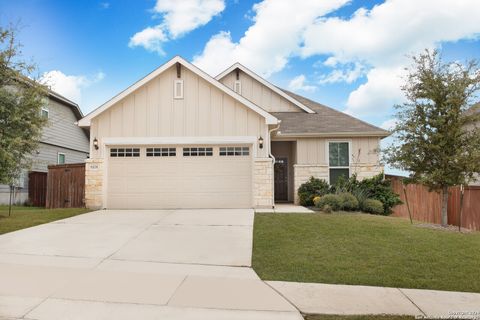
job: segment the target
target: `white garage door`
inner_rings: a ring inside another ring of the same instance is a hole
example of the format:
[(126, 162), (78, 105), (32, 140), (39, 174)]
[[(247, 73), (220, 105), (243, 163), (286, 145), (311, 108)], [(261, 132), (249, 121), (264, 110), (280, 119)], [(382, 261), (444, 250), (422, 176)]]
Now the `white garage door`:
[(250, 146), (173, 146), (125, 147), (110, 147), (108, 153), (107, 207), (113, 209), (204, 208), (247, 208), (252, 207), (252, 162)]

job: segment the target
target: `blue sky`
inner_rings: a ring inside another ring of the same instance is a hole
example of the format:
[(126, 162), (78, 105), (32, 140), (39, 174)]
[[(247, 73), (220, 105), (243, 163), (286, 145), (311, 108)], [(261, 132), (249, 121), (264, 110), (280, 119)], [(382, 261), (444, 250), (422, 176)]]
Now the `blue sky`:
[(439, 48), (446, 60), (480, 59), (480, 24), (478, 20), (480, 0), (451, 1), (417, 0), (358, 1), (338, 0), (299, 1), (279, 0), (250, 1), (240, 0), (172, 0), (102, 1), (0, 0), (0, 24), (19, 23), (21, 27), (19, 37), (25, 57), (33, 59), (38, 65), (40, 72), (55, 90), (79, 103), (83, 112), (87, 113), (107, 100), (175, 55), (179, 54), (214, 75), (238, 60), (277, 85), (286, 88), (379, 126), (388, 127), (393, 121), (393, 104), (402, 102), (403, 97), (399, 88), (404, 68), (409, 62), (405, 55), (414, 54), (425, 48)]

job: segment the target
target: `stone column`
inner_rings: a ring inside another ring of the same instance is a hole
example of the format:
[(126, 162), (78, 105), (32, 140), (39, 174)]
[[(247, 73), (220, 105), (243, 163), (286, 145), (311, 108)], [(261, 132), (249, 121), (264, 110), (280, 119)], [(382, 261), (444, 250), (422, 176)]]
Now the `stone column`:
[(253, 204), (255, 208), (272, 208), (273, 204), (273, 163), (271, 158), (254, 158), (253, 179)]
[(104, 167), (103, 163), (103, 159), (87, 159), (85, 169), (85, 204), (87, 208), (94, 209), (103, 209), (103, 171)]

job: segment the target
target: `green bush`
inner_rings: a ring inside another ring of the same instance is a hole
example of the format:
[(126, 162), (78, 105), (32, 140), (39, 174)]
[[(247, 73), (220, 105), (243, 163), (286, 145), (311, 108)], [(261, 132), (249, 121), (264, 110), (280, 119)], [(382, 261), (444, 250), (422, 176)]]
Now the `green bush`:
[(341, 203), (341, 207), (343, 210), (350, 211), (354, 211), (359, 209), (359, 202), (355, 196), (350, 193), (344, 192), (345, 193), (341, 193), (338, 195), (340, 199)]
[(318, 179), (313, 177), (312, 176), (309, 180), (301, 185), (298, 190), (299, 201), (301, 205), (306, 206), (314, 206), (313, 199), (317, 196), (322, 196), (328, 193), (330, 188), (328, 184), (325, 180)]
[(374, 199), (366, 199), (363, 204), (363, 209), (364, 211), (372, 214), (383, 215), (384, 213), (384, 206), (382, 202), (378, 200)]
[(326, 213), (330, 213), (332, 212), (332, 208), (331, 206), (327, 204), (328, 205), (324, 205), (322, 209), (323, 212)]
[(382, 202), (384, 210), (382, 214), (387, 215), (391, 214), (394, 206), (402, 203), (398, 195), (392, 190), (390, 181), (384, 179), (383, 172), (371, 178), (367, 178), (360, 181), (357, 178), (356, 174), (354, 174), (348, 179), (343, 178), (339, 179), (335, 185), (331, 187), (331, 192), (334, 193), (339, 194), (348, 192), (355, 196), (359, 203), (359, 208), (365, 211), (364, 206), (365, 199), (375, 199)]
[(324, 210), (326, 206), (329, 206), (333, 211), (337, 211), (341, 209), (342, 207), (342, 201), (339, 195), (333, 194), (326, 194), (319, 199), (316, 204), (316, 207), (320, 209), (320, 210)]
[[(388, 215), (392, 213), (392, 209), (394, 206), (402, 203), (398, 194), (392, 191), (391, 182), (383, 178), (383, 173), (370, 178), (359, 181), (358, 187), (362, 190), (364, 190), (370, 199), (375, 199), (379, 201), (383, 204), (383, 215)], [(361, 208), (365, 210), (363, 207), (365, 205), (364, 202)]]

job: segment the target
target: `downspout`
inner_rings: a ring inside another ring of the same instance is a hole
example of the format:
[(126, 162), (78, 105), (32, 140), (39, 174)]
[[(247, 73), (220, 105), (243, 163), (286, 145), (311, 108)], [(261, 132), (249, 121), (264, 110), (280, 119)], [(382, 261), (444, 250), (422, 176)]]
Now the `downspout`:
[(271, 135), (273, 131), (277, 131), (280, 128), (281, 120), (279, 120), (276, 127), (269, 130), (268, 139), (269, 139), (268, 144), (268, 155), (272, 160), (272, 208), (276, 207), (275, 206), (275, 201), (274, 178), (274, 172), (275, 158), (271, 152)]

